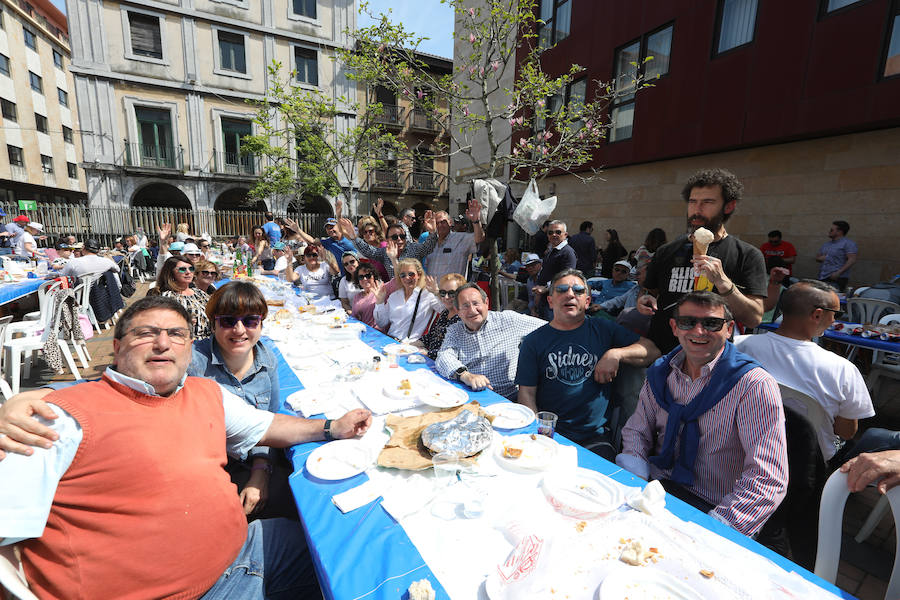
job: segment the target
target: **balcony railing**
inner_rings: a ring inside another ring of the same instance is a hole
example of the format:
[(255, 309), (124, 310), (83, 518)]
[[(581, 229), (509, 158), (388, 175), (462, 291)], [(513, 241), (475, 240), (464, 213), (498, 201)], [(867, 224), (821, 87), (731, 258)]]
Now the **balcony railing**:
[(432, 132), (439, 130), (439, 121), (430, 113), (415, 108), (411, 113), (410, 120), (410, 127), (414, 129)]
[(172, 146), (134, 143), (126, 141), (125, 148), (125, 165), (131, 167), (179, 170), (183, 170), (183, 152), (181, 146)]
[(256, 176), (260, 171), (260, 158), (251, 154), (244, 154), (233, 152), (228, 152), (214, 151), (213, 158), (213, 172), (218, 173), (246, 176)]
[(406, 180), (407, 188), (410, 193), (422, 193), (435, 195), (440, 193), (441, 189), (442, 175), (431, 171), (425, 171), (421, 172), (415, 171), (408, 174)]
[(403, 120), (403, 107), (387, 104), (382, 104), (383, 113), (376, 117), (376, 122), (391, 126), (401, 127)]
[(401, 190), (402, 186), (400, 182), (400, 174), (398, 169), (376, 169), (371, 172), (369, 176), (369, 189)]

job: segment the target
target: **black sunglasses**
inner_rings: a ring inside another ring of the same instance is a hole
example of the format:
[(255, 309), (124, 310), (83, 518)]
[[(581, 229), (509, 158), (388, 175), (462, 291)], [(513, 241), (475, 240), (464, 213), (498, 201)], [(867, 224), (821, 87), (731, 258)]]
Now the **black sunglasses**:
[(439, 290), (439, 295), (442, 297), (448, 297), (452, 298), (457, 296), (457, 290)]
[(573, 285), (565, 284), (557, 284), (554, 289), (558, 293), (564, 293), (568, 292), (570, 288), (576, 296), (583, 295), (586, 291), (587, 288), (583, 285), (577, 284)]
[(394, 234), (388, 237), (392, 240), (397, 241), (398, 241), (405, 238), (405, 236), (400, 234)]
[(304, 253), (304, 256), (309, 257), (313, 257), (318, 258), (318, 253), (314, 252), (310, 252), (308, 253)]
[(675, 316), (675, 319), (677, 328), (684, 331), (692, 330), (699, 322), (704, 330), (711, 332), (716, 332), (722, 329), (727, 319), (715, 317)]
[(243, 323), (244, 327), (248, 329), (255, 329), (259, 327), (262, 321), (262, 315), (246, 315), (241, 317), (230, 315), (222, 315), (214, 317), (218, 325), (224, 328), (230, 329), (235, 328), (238, 322)]
[(215, 271), (211, 271), (206, 270), (199, 272), (203, 275), (210, 276), (216, 276), (217, 274), (217, 272)]
[(835, 319), (840, 319), (844, 315), (844, 311), (839, 309), (833, 309), (828, 307), (822, 306), (817, 306), (814, 308), (818, 308), (823, 310), (828, 311), (833, 313)]
[(374, 274), (370, 273), (365, 273), (363, 274), (359, 274), (358, 277), (359, 280), (367, 279), (371, 279), (374, 278)]
[(556, 229), (554, 230), (550, 230), (548, 231), (548, 235), (561, 235), (565, 232), (562, 230)]

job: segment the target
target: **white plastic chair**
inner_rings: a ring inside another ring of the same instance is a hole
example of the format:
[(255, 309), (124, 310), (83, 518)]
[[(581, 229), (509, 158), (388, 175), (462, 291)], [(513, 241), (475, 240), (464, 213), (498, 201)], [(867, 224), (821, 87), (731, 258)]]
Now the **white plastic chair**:
[(99, 277), (97, 274), (87, 274), (80, 277), (80, 283), (74, 288), (75, 298), (81, 313), (87, 315), (91, 323), (98, 334), (103, 332), (90, 303), (90, 289)]
[(506, 306), (511, 299), (516, 299), (518, 296), (518, 290), (524, 284), (504, 278), (500, 278), (499, 282), (500, 300), (500, 307), (501, 309)]
[(12, 545), (0, 546), (0, 591), (5, 589), (16, 598), (23, 600), (38, 600), (36, 596), (29, 590), (27, 582), (25, 578), (24, 571)]
[[(13, 317), (14, 316), (11, 315), (0, 318), (0, 343), (5, 342), (6, 336), (6, 330)], [(12, 397), (13, 393), (5, 377), (0, 373), (0, 391), (7, 400)]]
[[(820, 505), (817, 552), (814, 573), (831, 583), (835, 583), (840, 557), (841, 539), (843, 515), (846, 502), (849, 493), (846, 474), (836, 470), (829, 478), (824, 488)], [(900, 536), (896, 536), (896, 542), (894, 566), (885, 596), (885, 600), (894, 600), (900, 596)], [(900, 486), (889, 489), (886, 495), (896, 521), (900, 520)]]
[(900, 313), (900, 305), (889, 301), (870, 298), (861, 298), (855, 297), (847, 300), (847, 310), (849, 322), (866, 324), (871, 323), (878, 323), (881, 318), (886, 315)]
[(818, 434), (821, 431), (833, 431), (833, 421), (819, 401), (800, 391), (779, 383), (779, 387), (783, 404), (807, 419), (817, 435), (817, 439), (823, 456), (832, 456), (835, 451), (834, 445), (830, 448), (823, 447), (823, 442)]
[(62, 285), (62, 282), (50, 280), (41, 284), (37, 291), (38, 297), (39, 307), (38, 311), (31, 312), (24, 315), (23, 320), (28, 321), (34, 321), (39, 319), (41, 310), (45, 307), (47, 300), (47, 295), (52, 293)]
[[(874, 402), (877, 398), (880, 385), (880, 381), (882, 377), (887, 377), (893, 379), (900, 379), (900, 361), (897, 354), (885, 352), (876, 349), (873, 353), (872, 365), (868, 379), (867, 384)], [(892, 314), (882, 317), (878, 324), (882, 325), (900, 323), (900, 314)]]

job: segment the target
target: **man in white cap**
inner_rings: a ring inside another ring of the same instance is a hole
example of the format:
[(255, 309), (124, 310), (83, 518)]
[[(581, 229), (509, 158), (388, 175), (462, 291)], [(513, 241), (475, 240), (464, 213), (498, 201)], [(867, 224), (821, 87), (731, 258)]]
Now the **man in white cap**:
[[(523, 266), (515, 276), (516, 281), (525, 285), (519, 289), (518, 299), (524, 301), (528, 301), (529, 310), (529, 314), (536, 315), (535, 310), (535, 297), (532, 289), (536, 284), (537, 278), (541, 271), (543, 262), (535, 253), (526, 253), (522, 262)], [(502, 271), (500, 274), (505, 275)]]
[(18, 239), (15, 248), (15, 255), (29, 259), (35, 256), (46, 258), (46, 256), (42, 251), (38, 249), (34, 236), (42, 234), (43, 228), (43, 224), (36, 222), (29, 222), (25, 227), (23, 232)]
[(633, 281), (629, 280), (629, 276), (631, 272), (631, 264), (625, 260), (620, 260), (614, 264), (612, 271), (612, 278), (598, 282), (591, 282), (591, 288), (597, 293), (592, 293), (592, 301), (599, 304), (620, 296), (626, 293), (637, 284)]

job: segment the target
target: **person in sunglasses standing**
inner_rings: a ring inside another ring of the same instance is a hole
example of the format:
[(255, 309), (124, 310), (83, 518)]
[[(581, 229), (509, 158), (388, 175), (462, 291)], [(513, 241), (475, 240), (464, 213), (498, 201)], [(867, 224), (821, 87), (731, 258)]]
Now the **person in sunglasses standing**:
[(538, 315), (547, 320), (553, 319), (546, 300), (547, 284), (559, 273), (567, 269), (575, 269), (577, 262), (577, 258), (574, 250), (568, 243), (567, 225), (558, 219), (550, 222), (547, 231), (549, 251), (543, 260), (542, 269), (532, 290), (536, 297), (535, 303), (537, 307)]
[(608, 427), (611, 383), (622, 363), (637, 366), (646, 366), (661, 354), (651, 341), (636, 334), (607, 319), (586, 318), (586, 310), (591, 301), (590, 289), (583, 273), (574, 269), (567, 269), (557, 274), (551, 282), (548, 302), (553, 311), (553, 320), (523, 338), (519, 354), (515, 381), (519, 386), (518, 402), (536, 411), (550, 411), (558, 414), (557, 430), (570, 439), (589, 447), (605, 446), (607, 459), (615, 456)]
[(734, 321), (726, 300), (711, 292), (691, 292), (680, 298), (669, 325), (680, 345), (656, 361), (648, 370), (636, 410), (626, 423), (622, 433), (623, 450), (615, 462), (641, 478), (660, 480), (666, 491), (748, 536), (755, 537), (784, 499), (788, 478), (788, 463), (784, 411), (777, 382), (757, 361), (738, 350), (728, 340), (733, 333)]

